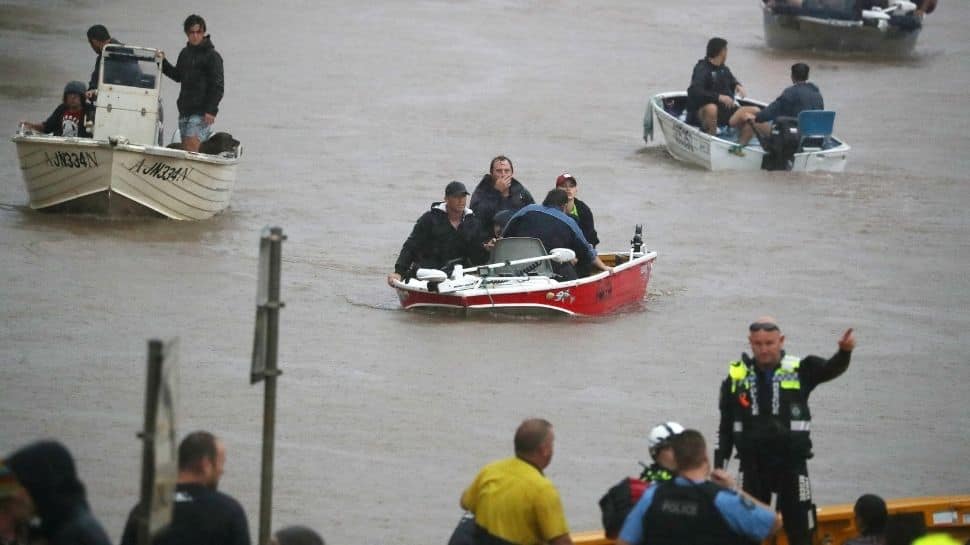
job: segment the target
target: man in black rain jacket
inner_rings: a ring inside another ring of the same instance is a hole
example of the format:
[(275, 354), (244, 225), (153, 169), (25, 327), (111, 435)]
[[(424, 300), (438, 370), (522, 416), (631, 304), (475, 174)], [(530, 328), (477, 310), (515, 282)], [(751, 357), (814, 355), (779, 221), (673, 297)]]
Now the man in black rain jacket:
[(452, 181), (446, 186), (444, 202), (435, 202), (430, 209), (419, 218), (410, 235), (404, 243), (394, 267), (394, 272), (388, 276), (387, 281), (393, 287), (395, 281), (400, 281), (418, 268), (441, 268), (450, 261), (460, 258), (465, 266), (483, 264), (487, 258), (487, 252), (484, 246), (485, 234), (478, 219), (471, 210), (464, 206), (467, 201), (468, 191), (462, 182)]
[(193, 14), (184, 21), (184, 30), (188, 39), (186, 47), (182, 49), (174, 66), (167, 59), (163, 60), (163, 71), (166, 76), (182, 84), (177, 103), (179, 114), (179, 128), (182, 139), (183, 149), (197, 152), (201, 143), (211, 135), (211, 127), (215, 122), (219, 105), (224, 93), (224, 82), (223, 61), (206, 32), (206, 25), (203, 18)]

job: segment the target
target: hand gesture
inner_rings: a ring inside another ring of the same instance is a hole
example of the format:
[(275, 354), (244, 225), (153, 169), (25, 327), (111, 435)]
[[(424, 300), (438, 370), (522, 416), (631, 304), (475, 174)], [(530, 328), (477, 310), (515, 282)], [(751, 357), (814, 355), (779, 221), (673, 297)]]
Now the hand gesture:
[(710, 480), (720, 486), (731, 489), (735, 489), (737, 486), (735, 479), (724, 469), (716, 469), (711, 472)]
[(839, 349), (843, 351), (850, 352), (854, 349), (855, 345), (855, 339), (853, 331), (853, 328), (850, 328), (845, 331), (841, 337), (838, 342)]

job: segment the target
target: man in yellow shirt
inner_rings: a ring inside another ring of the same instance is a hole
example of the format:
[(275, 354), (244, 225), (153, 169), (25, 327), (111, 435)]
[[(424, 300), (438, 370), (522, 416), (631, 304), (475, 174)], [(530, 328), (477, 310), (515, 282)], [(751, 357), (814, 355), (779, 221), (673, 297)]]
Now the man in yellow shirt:
[(542, 472), (552, 460), (554, 436), (551, 423), (543, 419), (526, 419), (517, 429), (514, 440), (515, 456), (487, 464), (461, 496), (460, 506), (475, 514), (475, 545), (572, 545), (559, 494), (554, 485)]

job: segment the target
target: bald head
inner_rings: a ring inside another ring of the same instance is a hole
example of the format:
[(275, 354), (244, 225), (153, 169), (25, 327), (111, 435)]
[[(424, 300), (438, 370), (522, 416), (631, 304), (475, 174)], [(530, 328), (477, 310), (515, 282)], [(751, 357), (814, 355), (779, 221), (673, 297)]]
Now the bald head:
[(515, 452), (518, 455), (527, 455), (536, 453), (549, 436), (552, 427), (551, 423), (546, 420), (538, 418), (531, 418), (523, 421), (517, 429), (514, 440)]

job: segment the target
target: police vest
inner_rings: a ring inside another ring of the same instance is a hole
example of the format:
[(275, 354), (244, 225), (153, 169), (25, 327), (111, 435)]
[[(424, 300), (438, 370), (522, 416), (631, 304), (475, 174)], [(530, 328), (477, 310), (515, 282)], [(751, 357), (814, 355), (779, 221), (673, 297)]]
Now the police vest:
[(741, 361), (730, 362), (729, 371), (733, 412), (733, 430), (734, 440), (739, 452), (755, 449), (772, 451), (778, 454), (804, 459), (812, 457), (810, 433), (811, 417), (805, 394), (801, 387), (799, 375), (800, 358), (786, 355), (770, 380), (770, 406), (761, 407), (756, 367)]
[(748, 540), (730, 529), (715, 505), (715, 496), (724, 489), (713, 483), (707, 482), (685, 486), (670, 482), (658, 484), (651, 503), (643, 517), (643, 545), (723, 545), (748, 544)]

